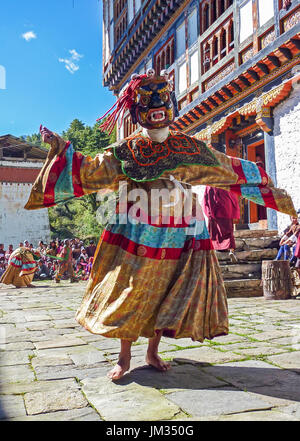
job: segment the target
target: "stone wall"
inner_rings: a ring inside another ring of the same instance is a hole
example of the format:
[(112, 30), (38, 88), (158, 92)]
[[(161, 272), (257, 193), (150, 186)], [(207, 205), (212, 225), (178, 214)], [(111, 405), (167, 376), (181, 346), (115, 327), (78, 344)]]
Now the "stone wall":
[[(300, 208), (300, 89), (298, 84), (293, 90), (290, 96), (274, 109), (274, 133), (275, 155), (277, 175), (277, 186), (286, 190), (292, 196), (296, 210)], [(282, 231), (290, 222), (289, 216), (284, 214), (278, 213), (278, 232)]]
[(24, 209), (24, 206), (28, 199), (32, 184), (12, 183), (0, 183), (0, 243), (4, 243), (6, 250), (9, 244), (11, 244), (15, 247), (22, 241), (27, 240), (35, 246), (37, 246), (40, 240), (49, 241), (50, 237), (50, 233), (48, 213), (48, 209), (33, 210), (29, 211)]

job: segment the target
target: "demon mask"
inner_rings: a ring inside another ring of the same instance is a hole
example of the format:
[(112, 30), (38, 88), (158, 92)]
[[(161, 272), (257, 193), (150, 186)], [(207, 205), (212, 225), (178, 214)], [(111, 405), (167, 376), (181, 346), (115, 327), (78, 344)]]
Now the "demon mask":
[(147, 73), (147, 77), (142, 80), (140, 85), (136, 92), (135, 102), (131, 107), (130, 112), (133, 124), (139, 123), (143, 127), (149, 129), (157, 129), (170, 126), (178, 114), (177, 103), (174, 92), (172, 90), (172, 85), (166, 72), (162, 72), (160, 76), (155, 75), (154, 71), (151, 68)]

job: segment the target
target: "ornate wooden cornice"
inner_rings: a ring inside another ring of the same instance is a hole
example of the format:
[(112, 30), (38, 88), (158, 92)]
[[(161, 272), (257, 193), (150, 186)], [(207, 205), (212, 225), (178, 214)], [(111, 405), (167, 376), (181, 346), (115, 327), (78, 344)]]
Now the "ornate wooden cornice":
[(218, 121), (206, 127), (194, 136), (198, 139), (207, 141), (210, 143), (211, 139), (214, 135), (218, 135), (224, 132), (231, 124), (234, 118), (235, 118), (239, 115), (246, 116), (256, 115), (256, 123), (263, 131), (270, 132), (272, 131), (272, 109), (281, 102), (289, 95), (294, 84), (300, 80), (300, 72), (295, 74), (292, 78), (286, 80), (285, 82), (260, 96), (254, 98), (251, 102), (244, 105), (237, 109), (232, 113), (222, 118)]
[[(207, 122), (235, 104), (249, 96), (275, 79), (291, 69), (300, 63), (300, 34), (297, 34), (274, 51), (251, 67), (251, 71), (256, 72), (256, 76), (249, 73), (249, 69), (242, 73), (238, 71), (235, 79), (231, 77), (229, 82), (213, 92), (210, 97), (210, 101), (206, 97), (202, 102), (200, 97), (195, 104), (194, 108), (188, 108), (187, 112), (179, 117), (170, 128), (182, 130), (188, 132)], [(272, 99), (268, 96), (270, 100), (271, 104), (266, 104), (267, 107), (273, 107), (285, 98), (289, 92), (286, 94), (287, 89), (277, 89), (273, 91)], [(241, 110), (245, 115), (256, 114), (255, 104), (252, 102), (245, 105)], [(282, 53), (279, 48), (288, 48), (293, 57), (279, 60), (278, 53)], [(240, 81), (241, 77), (247, 77), (248, 83)], [(214, 106), (208, 104), (212, 101), (218, 104)], [(219, 99), (220, 94), (225, 100)], [(274, 61), (276, 57), (278, 62)]]
[(148, 53), (149, 49), (156, 43), (169, 25), (182, 11), (189, 2), (186, 0), (161, 0), (152, 3), (145, 11), (141, 19), (129, 32), (128, 36), (117, 49), (113, 51), (111, 62), (104, 71), (104, 86), (108, 86), (112, 90), (122, 87), (122, 85), (136, 68), (145, 52)]

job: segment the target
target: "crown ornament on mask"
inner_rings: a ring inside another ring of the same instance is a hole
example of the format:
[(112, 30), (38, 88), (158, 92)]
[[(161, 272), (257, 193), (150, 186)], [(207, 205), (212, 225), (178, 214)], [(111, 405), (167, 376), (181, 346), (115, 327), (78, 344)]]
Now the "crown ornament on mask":
[[(169, 73), (165, 70), (161, 71), (160, 75), (156, 75), (154, 69), (148, 69), (147, 73), (141, 75), (133, 74), (128, 85), (116, 102), (103, 116), (96, 120), (101, 121), (108, 115), (106, 119), (100, 126), (100, 131), (107, 131), (110, 135), (120, 117), (120, 125), (122, 125), (125, 113), (129, 109), (133, 124), (140, 123), (143, 127), (144, 116), (149, 106), (157, 107), (166, 106), (168, 115), (168, 121), (174, 120), (174, 116), (178, 116), (177, 103), (173, 89), (173, 81), (169, 79)], [(148, 126), (151, 126), (151, 121), (148, 121)], [(157, 122), (153, 120), (154, 126)]]

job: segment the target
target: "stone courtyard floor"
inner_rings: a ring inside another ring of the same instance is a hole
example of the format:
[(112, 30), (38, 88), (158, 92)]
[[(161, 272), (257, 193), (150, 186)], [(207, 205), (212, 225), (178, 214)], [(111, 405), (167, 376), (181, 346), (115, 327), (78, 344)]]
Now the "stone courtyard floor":
[(74, 318), (85, 288), (85, 283), (74, 284), (64, 281), (58, 286), (51, 281), (35, 282), (37, 288), (17, 289), (0, 285), (0, 419), (12, 421), (104, 421), (300, 421), (300, 300), (267, 301), (263, 298), (239, 298), (229, 299), (230, 335), (201, 343), (185, 339), (178, 340), (163, 338), (160, 346), (161, 356), (172, 363), (172, 369), (167, 373), (160, 373), (145, 365), (144, 359), (147, 342), (143, 337), (133, 345), (131, 371), (118, 382), (110, 382), (105, 375), (118, 358), (119, 341), (91, 334), (77, 324)]

